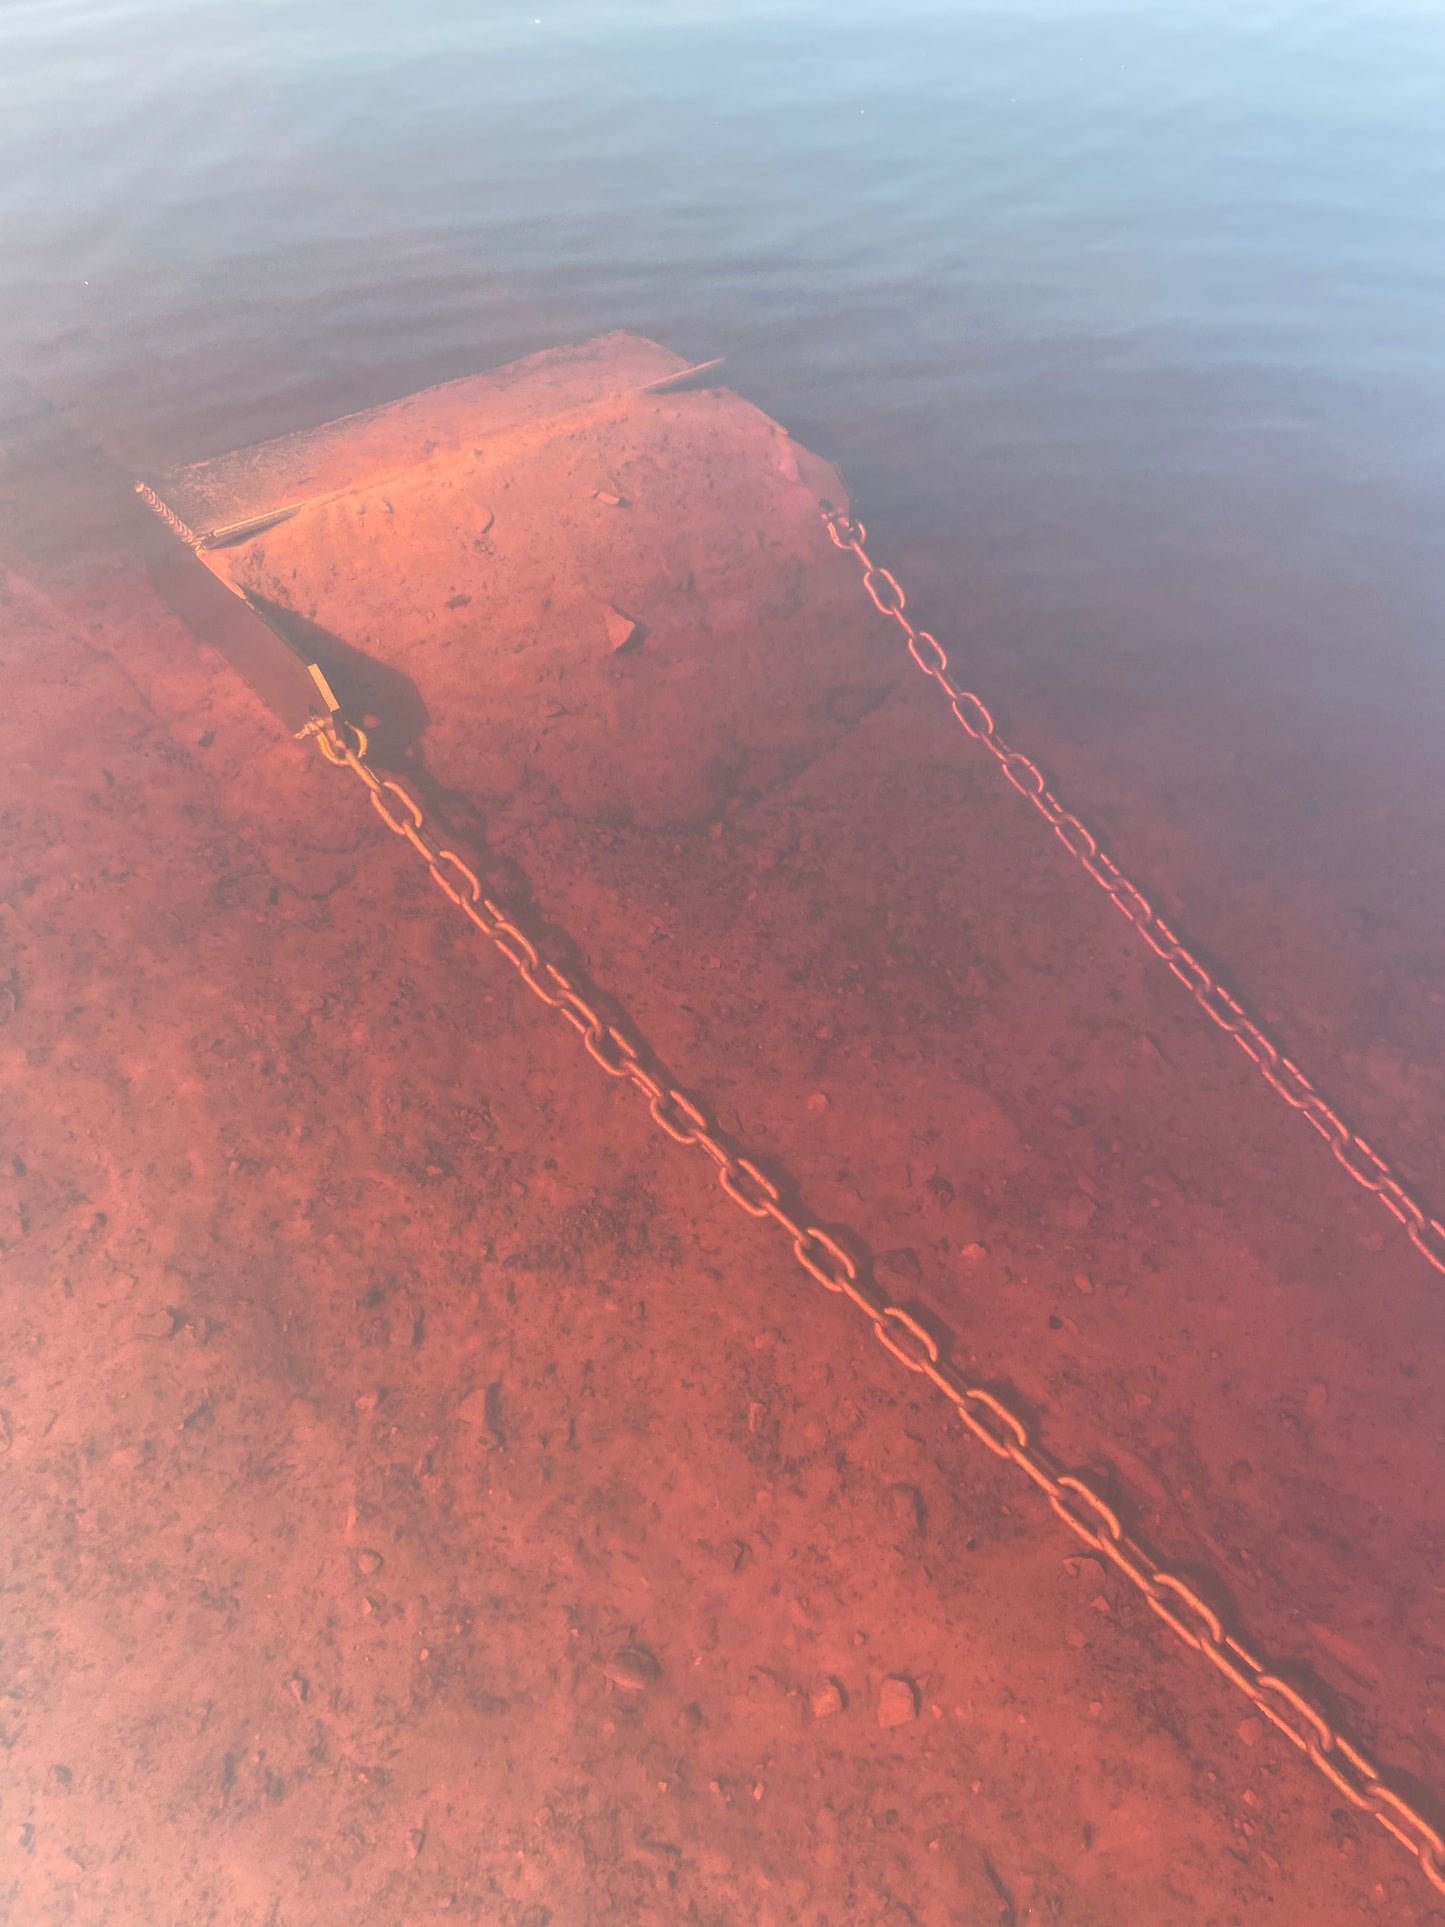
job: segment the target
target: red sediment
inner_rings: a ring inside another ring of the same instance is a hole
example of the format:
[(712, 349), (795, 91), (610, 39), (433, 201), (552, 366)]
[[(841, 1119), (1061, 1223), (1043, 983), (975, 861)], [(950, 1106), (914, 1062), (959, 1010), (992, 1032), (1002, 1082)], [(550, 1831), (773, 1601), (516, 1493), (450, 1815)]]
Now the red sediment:
[[(124, 571), (47, 595), (20, 559), (9, 575), (6, 1098), (0, 1207), (8, 1547), (0, 1616), (9, 1676), (0, 1886), (17, 1919), (671, 1921), (985, 1920), (1337, 1922), (1431, 1920), (1429, 1888), (1368, 1816), (1355, 1815), (931, 1397), (800, 1273), (769, 1223), (746, 1220), (468, 928), (346, 777), (277, 734), (249, 696)], [(810, 457), (731, 394), (613, 397), (581, 421), (454, 434), (399, 476), (314, 475), (315, 505), (210, 558), (290, 627), (465, 859), (634, 1025), (666, 1069), (827, 1224), (853, 1227), (898, 1303), (935, 1307), (971, 1373), (1015, 1387), (1063, 1459), (1113, 1469), (1151, 1544), (1230, 1590), (1263, 1648), (1314, 1672), (1387, 1759), (1428, 1782), (1439, 1766), (1438, 1643), (1414, 1497), (1434, 1489), (1433, 1389), (1414, 1373), (1433, 1313), (1418, 1263), (1209, 1030), (935, 704), (821, 527)], [(609, 609), (642, 633), (618, 650)]]

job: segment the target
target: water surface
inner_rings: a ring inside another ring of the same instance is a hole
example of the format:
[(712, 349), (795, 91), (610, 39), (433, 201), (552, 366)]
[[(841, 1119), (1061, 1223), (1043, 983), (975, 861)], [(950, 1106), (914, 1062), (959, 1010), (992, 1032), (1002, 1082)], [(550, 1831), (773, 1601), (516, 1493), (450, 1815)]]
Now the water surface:
[[(884, 9), (850, 0), (530, 0), (528, 5), (255, 0), (12, 0), (0, 22), (0, 357), (65, 404), (135, 471), (214, 452), (606, 327), (636, 328), (696, 358), (725, 353), (738, 386), (843, 465), (882, 548), (907, 564), (941, 633), (1124, 840), (1164, 821), (1175, 833), (1172, 882), (1244, 974), (1266, 968), (1230, 906), (1303, 878), (1320, 910), (1295, 933), (1303, 957), (1327, 928), (1368, 925), (1417, 962), (1433, 947), (1439, 727), (1445, 716), (1445, 564), (1437, 535), (1445, 486), (1445, 13), (1423, 4), (904, 0)], [(1421, 969), (1380, 1002), (1380, 1038), (1417, 1054), (1432, 1036)]]

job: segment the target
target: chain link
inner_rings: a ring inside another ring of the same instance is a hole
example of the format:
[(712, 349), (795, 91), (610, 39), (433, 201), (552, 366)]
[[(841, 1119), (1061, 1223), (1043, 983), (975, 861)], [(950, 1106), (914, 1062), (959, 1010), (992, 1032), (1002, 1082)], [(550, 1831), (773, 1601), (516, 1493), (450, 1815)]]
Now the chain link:
[(139, 481), (135, 485), (135, 492), (157, 516), (181, 541), (194, 550), (199, 550), (202, 539), (184, 523), (170, 508), (146, 483)]
[[(681, 1090), (665, 1085), (643, 1066), (641, 1046), (600, 1014), (575, 985), (487, 895), (469, 865), (433, 837), (418, 801), (396, 779), (379, 777), (367, 762), (367, 733), (338, 716), (309, 723), (300, 736), (314, 736), (324, 757), (361, 780), (384, 823), (420, 854), (434, 883), (500, 951), (531, 991), (576, 1029), (589, 1056), (611, 1077), (629, 1082), (647, 1102), (652, 1119), (669, 1138), (710, 1158), (724, 1193), (750, 1217), (771, 1219), (790, 1241), (793, 1259), (810, 1278), (863, 1313), (880, 1343), (910, 1373), (927, 1378), (949, 1402), (970, 1435), (1029, 1479), (1078, 1541), (1112, 1565), (1184, 1645), (1199, 1653), (1302, 1753), (1352, 1806), (1371, 1814), (1415, 1856), (1431, 1885), (1445, 1895), (1445, 1839), (1412, 1803), (1386, 1783), (1375, 1763), (1336, 1728), (1320, 1704), (1280, 1677), (1226, 1626), (1221, 1615), (1188, 1580), (1160, 1565), (1146, 1547), (1127, 1532), (1118, 1513), (1087, 1479), (1066, 1469), (1038, 1442), (1025, 1416), (1003, 1396), (955, 1367), (923, 1317), (883, 1297), (857, 1258), (830, 1232), (792, 1215), (773, 1179), (714, 1132), (705, 1113)], [(892, 577), (876, 570), (874, 580), (902, 598)]]
[(835, 546), (855, 557), (863, 573), (863, 585), (876, 610), (899, 625), (915, 664), (944, 690), (958, 724), (996, 758), (1005, 777), (1043, 816), (1063, 844), (1191, 994), (1201, 1011), (1249, 1056), (1267, 1083), (1325, 1139), (1339, 1165), (1402, 1225), (1415, 1249), (1438, 1272), (1445, 1273), (1445, 1224), (1428, 1214), (1382, 1157), (1344, 1122), (1295, 1063), (1283, 1054), (1104, 851), (1093, 833), (1054, 796), (1037, 764), (1005, 741), (980, 696), (956, 686), (947, 653), (933, 635), (916, 627), (907, 614), (907, 597), (894, 576), (873, 561), (867, 550), (864, 523), (825, 502), (822, 519)]

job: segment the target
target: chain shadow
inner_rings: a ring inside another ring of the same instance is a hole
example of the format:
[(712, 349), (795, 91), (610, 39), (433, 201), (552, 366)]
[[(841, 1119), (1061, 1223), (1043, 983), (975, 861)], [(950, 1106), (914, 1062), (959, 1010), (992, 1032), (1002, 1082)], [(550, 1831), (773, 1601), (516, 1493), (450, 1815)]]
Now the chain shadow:
[(245, 597), (265, 622), (277, 632), (305, 663), (318, 664), (338, 699), (343, 715), (366, 728), (377, 763), (420, 781), (420, 742), (432, 719), (417, 684), (402, 671), (364, 652), (321, 624), (250, 589)]

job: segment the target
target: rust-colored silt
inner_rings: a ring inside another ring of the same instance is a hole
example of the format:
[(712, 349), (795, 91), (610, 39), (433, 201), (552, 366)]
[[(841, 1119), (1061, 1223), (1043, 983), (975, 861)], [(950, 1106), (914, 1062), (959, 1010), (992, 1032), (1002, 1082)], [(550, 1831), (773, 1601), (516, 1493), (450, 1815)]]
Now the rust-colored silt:
[[(908, 1371), (922, 1375), (944, 1395), (973, 1437), (1028, 1478), (1079, 1541), (1108, 1560), (1179, 1640), (1206, 1660), (1309, 1760), (1349, 1805), (1370, 1814), (1416, 1857), (1430, 1885), (1445, 1894), (1445, 1839), (1412, 1802), (1389, 1785), (1379, 1766), (1334, 1723), (1323, 1706), (1290, 1682), (1181, 1575), (1168, 1569), (1126, 1528), (1117, 1509), (1081, 1474), (1064, 1468), (1038, 1440), (1037, 1429), (1010, 1400), (965, 1374), (947, 1357), (936, 1319), (889, 1300), (864, 1264), (829, 1232), (789, 1209), (781, 1191), (752, 1158), (724, 1141), (696, 1102), (645, 1067), (643, 1049), (622, 1024), (606, 1020), (567, 973), (545, 957), (508, 912), (486, 895), (472, 868), (430, 831), (422, 806), (403, 784), (369, 766), (367, 733), (339, 715), (306, 728), (328, 761), (359, 778), (380, 820), (422, 858), (435, 885), (504, 956), (534, 995), (576, 1029), (590, 1058), (610, 1077), (624, 1081), (646, 1099), (653, 1121), (672, 1141), (706, 1154), (726, 1195), (750, 1217), (770, 1219), (788, 1238), (796, 1264), (828, 1291), (843, 1296), (866, 1317), (876, 1338)], [(902, 620), (903, 597), (892, 577), (884, 577), (896, 600), (891, 612)], [(862, 553), (863, 525), (853, 522), (851, 545)], [(1010, 755), (989, 731), (995, 753)]]
[[(873, 559), (837, 475), (768, 420), (653, 343), (615, 336), (161, 477), (141, 497), (266, 634), (225, 652), (256, 687), (282, 690), (287, 728), (347, 775), (452, 906), (499, 951), (535, 998), (566, 1021), (602, 1072), (641, 1098), (663, 1138), (703, 1156), (739, 1213), (778, 1232), (795, 1268), (854, 1311), (907, 1376), (905, 1400), (931, 1386), (1000, 1469), (1033, 1485), (1141, 1626), (1137, 1602), (1245, 1698), (1249, 1746), (1267, 1724), (1309, 1759), (1345, 1808), (1377, 1820), (1445, 1894), (1445, 1841), (1416, 1782), (1377, 1763), (1399, 1736), (1365, 1746), (1369, 1713), (1344, 1713), (1291, 1662), (1295, 1617), (1390, 1705), (1408, 1696), (1376, 1650), (1389, 1642), (1283, 1578), (1284, 1622), (1260, 1595), (1236, 1612), (1224, 1591), (1253, 1569), (1130, 1450), (1106, 1397), (1160, 1328), (1097, 1329), (1096, 1375), (1048, 1378), (1015, 1271), (950, 1291), (957, 1257), (982, 1267), (988, 1248), (923, 1216), (954, 1197), (942, 1172), (916, 1183), (913, 1162), (941, 1144), (964, 1171), (998, 1120), (971, 1062), (948, 1058), (918, 960), (898, 962), (910, 927), (936, 933), (984, 869), (978, 845), (1007, 838), (990, 903), (1059, 868), (1010, 798), (966, 770), (945, 717), (936, 720), (943, 785), (973, 783), (974, 843), (947, 878), (926, 850), (909, 891), (889, 895), (890, 849), (851, 841), (867, 783), (888, 784), (932, 724), (929, 703), (899, 654), (881, 671), (874, 610), (892, 622), (953, 713), (1159, 958), (1437, 1270), (1445, 1272), (1445, 1229), (1185, 943), (954, 673), (945, 647), (913, 621), (898, 579)], [(1017, 907), (991, 968), (1005, 978), (1036, 931), (1044, 939), (1016, 1005), (1001, 1089), (1014, 1074), (1014, 1039), (1058, 984), (1102, 1006), (1135, 947), (1120, 934), (1085, 986), (1057, 965), (1066, 914)], [(1292, 1496), (1309, 1439), (1231, 1435), (1229, 1413), (1197, 1456), (1244, 1486), (1260, 1470)], [(780, 798), (801, 793), (813, 827), (793, 837), (822, 872), (817, 953), (775, 858), (785, 839), (758, 826)], [(1080, 1189), (1050, 1222), (1051, 1257), (1097, 1312), (1104, 1297), (1075, 1251), (1095, 1202)], [(1030, 1125), (992, 1157), (988, 1198), (1007, 1225), (1020, 1169), (1051, 1186)], [(889, 677), (916, 693), (914, 714), (894, 717), (893, 770), (872, 770), (854, 732), (893, 692)], [(575, 1113), (540, 1128), (546, 1167), (584, 1166), (605, 1126)], [(833, 1109), (809, 1054), (855, 1023), (857, 1087)], [(1137, 1193), (1114, 1262), (1153, 1268), (1151, 1198)], [(742, 820), (752, 841), (725, 899), (709, 866)], [(943, 970), (955, 1011), (987, 1002), (956, 963), (950, 923)], [(617, 1692), (643, 1694), (662, 1667), (650, 1658), (603, 1674)], [(510, 1084), (519, 1101), (554, 1103), (555, 1075), (538, 1070)], [(506, 1437), (495, 1381), (471, 1396), (494, 1439)], [(1260, 1137), (1309, 1166), (1263, 1099)], [(796, 1306), (776, 1314), (795, 1348), (818, 1362)], [(1077, 1095), (1045, 1053), (1046, 1105)], [(831, 1390), (813, 1385), (810, 1424), (827, 1439)], [(846, 1699), (831, 1673), (813, 1711), (831, 1719)], [(1095, 1467), (1104, 1434), (1116, 1441), (1117, 1486)], [(671, 1153), (643, 1127), (632, 1165)], [(385, 892), (363, 847), (353, 883)], [(1250, 1334), (1239, 1346), (1268, 1375), (1270, 1348)], [(1161, 1421), (1151, 1390), (1133, 1388), (1131, 1409)], [(710, 1238), (705, 1211), (685, 1234), (689, 1252)], [(324, 915), (344, 930), (346, 893), (337, 888)], [(1080, 1335), (1061, 1303), (1044, 1329)], [(732, 1218), (728, 1262), (738, 1262), (746, 1227)], [(911, 1686), (893, 1695), (906, 1720), (921, 1704)], [(695, 1399), (679, 1390), (674, 1417), (696, 1422)], [(808, 1446), (823, 1479), (844, 1460)], [(1185, 1005), (1179, 1026), (1213, 1055)], [(783, 1021), (798, 1023), (800, 1042), (779, 1049)], [(423, 918), (416, 946), (446, 943)], [(1006, 1548), (1021, 1570), (1034, 1535)], [(866, 604), (837, 550), (861, 567)], [(885, 1133), (898, 1178), (880, 1176)], [(750, 1438), (763, 1399), (746, 1400)]]

